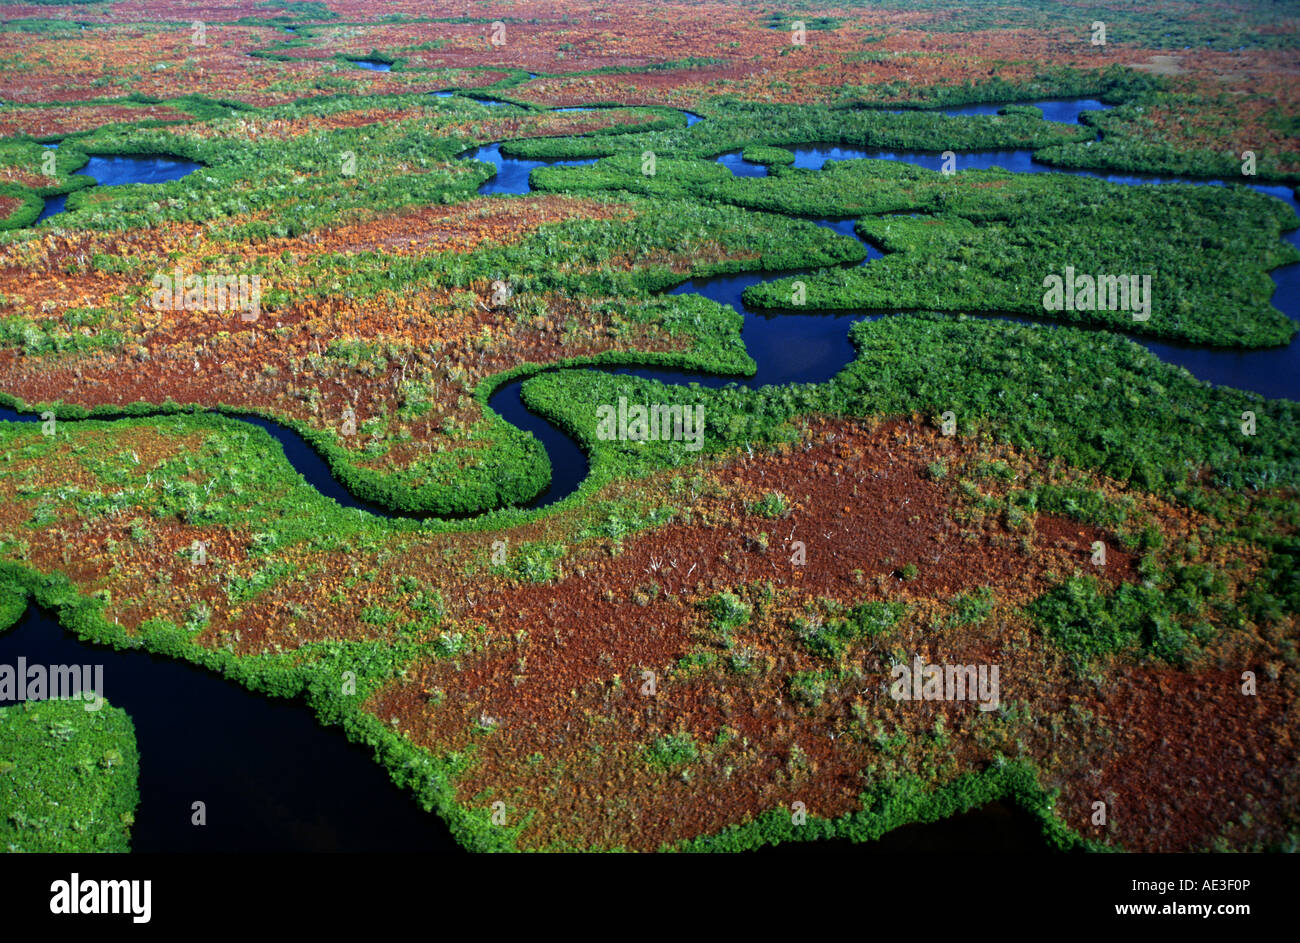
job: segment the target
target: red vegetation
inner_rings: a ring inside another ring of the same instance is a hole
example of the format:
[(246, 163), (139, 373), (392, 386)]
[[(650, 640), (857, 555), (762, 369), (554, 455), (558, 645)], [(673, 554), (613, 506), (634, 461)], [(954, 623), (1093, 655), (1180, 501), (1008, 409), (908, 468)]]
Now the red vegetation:
[[(566, 562), (566, 577), (553, 585), (513, 585), (474, 593), (457, 621), (491, 625), (496, 642), (481, 654), (419, 663), (369, 706), (383, 720), (393, 719), (417, 743), (439, 752), (475, 743), (480, 761), (459, 785), (465, 802), (488, 791), (535, 816), (526, 833), (526, 844), (627, 842), (641, 849), (715, 830), (798, 798), (824, 816), (856, 809), (869, 750), (845, 731), (851, 707), (866, 694), (871, 713), (904, 722), (905, 712), (878, 691), (884, 679), (867, 677), (812, 711), (793, 703), (784, 680), (792, 670), (816, 666), (790, 639), (788, 621), (821, 596), (851, 602), (883, 598), (906, 599), (924, 611), (930, 602), (981, 585), (993, 586), (1002, 600), (1024, 600), (1045, 589), (1044, 573), (1086, 566), (1086, 549), (1099, 532), (1040, 515), (1040, 532), (1028, 553), (994, 520), (971, 532), (956, 522), (948, 490), (926, 477), (926, 463), (937, 455), (956, 457), (969, 449), (909, 423), (891, 422), (873, 429), (853, 422), (819, 423), (809, 449), (725, 462), (715, 473), (730, 498), (691, 507), (698, 523), (674, 523), (628, 540), (616, 556), (589, 552)], [(678, 676), (671, 665), (700, 647), (709, 620), (699, 603), (713, 593), (762, 583), (775, 589), (774, 611), (736, 636), (761, 667), (756, 675)], [(706, 744), (728, 729), (733, 750), (688, 782), (648, 768), (638, 749), (659, 736), (682, 730)], [(1025, 657), (986, 633), (953, 632), (937, 646), (955, 661), (1002, 661), (1005, 676)], [(744, 500), (772, 489), (789, 495), (795, 506), (780, 520), (745, 513)], [(1132, 558), (1111, 544), (1107, 579), (1132, 579)], [(544, 772), (553, 766), (586, 771), (576, 777), (586, 787), (557, 790)], [(660, 692), (652, 699), (639, 695), (643, 669), (658, 672)], [(636, 827), (603, 821), (600, 805), (613, 803)], [(796, 745), (808, 768), (792, 779), (784, 772)], [(792, 565), (790, 539), (806, 541), (807, 565)], [(974, 704), (949, 704), (942, 709), (973, 724)], [(919, 563), (919, 577), (906, 583), (897, 574), (907, 562)], [(754, 542), (760, 530), (771, 534), (767, 550)], [(476, 732), (487, 718), (492, 733)]]
[[(1103, 765), (1067, 780), (1059, 809), (1064, 822), (1082, 834), (1112, 840), (1129, 851), (1168, 852), (1213, 848), (1217, 838), (1227, 847), (1249, 849), (1258, 835), (1282, 829), (1297, 814), (1297, 795), (1289, 790), (1284, 772), (1295, 758), (1295, 691), (1262, 664), (1233, 668), (1194, 673), (1168, 668), (1131, 668), (1123, 672), (1102, 698), (1088, 699), (1107, 754)], [(1110, 828), (1092, 827), (1093, 802), (1105, 801)], [(1242, 692), (1242, 669), (1255, 672), (1259, 692), (1253, 696)]]

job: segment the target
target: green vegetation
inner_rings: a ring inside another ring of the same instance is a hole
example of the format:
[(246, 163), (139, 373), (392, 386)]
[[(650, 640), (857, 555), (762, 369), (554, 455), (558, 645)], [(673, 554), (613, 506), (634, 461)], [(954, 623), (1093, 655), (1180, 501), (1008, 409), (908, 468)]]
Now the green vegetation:
[(960, 594), (951, 599), (952, 612), (947, 624), (951, 627), (978, 625), (986, 621), (996, 600), (993, 591), (988, 587), (982, 587), (972, 592)]
[(922, 777), (911, 775), (873, 786), (861, 794), (861, 810), (833, 819), (816, 816), (816, 809), (809, 809), (805, 820), (799, 820), (787, 809), (776, 809), (744, 825), (733, 826), (716, 835), (693, 839), (664, 850), (734, 852), (792, 841), (809, 841), (842, 838), (857, 842), (873, 841), (900, 825), (917, 822), (934, 822), (1001, 800), (1013, 801), (1042, 821), (1044, 837), (1049, 846), (1061, 850), (1095, 850), (1095, 846), (1072, 833), (1052, 812), (1056, 794), (1042, 787), (1035, 769), (1026, 762), (1003, 762), (981, 772), (963, 775), (939, 787), (927, 784)]
[(853, 643), (885, 634), (900, 620), (905, 611), (904, 603), (874, 601), (857, 605), (843, 612), (836, 606), (828, 616), (818, 615), (797, 620), (793, 627), (796, 635), (810, 653), (839, 663)]
[[(953, 186), (929, 192), (930, 199), (911, 208), (935, 215), (859, 220), (860, 235), (887, 251), (885, 257), (859, 269), (805, 278), (807, 306), (814, 309), (917, 309), (1019, 313), (1220, 346), (1268, 346), (1288, 343), (1298, 329), (1270, 303), (1275, 287), (1267, 273), (1272, 267), (1300, 260), (1300, 252), (1280, 240), (1281, 232), (1300, 223), (1284, 203), (1247, 189), (1186, 186), (1133, 187), (1062, 175), (1021, 175), (990, 171), (956, 175)], [(1067, 275), (1067, 267), (1078, 275), (1150, 275), (1149, 310), (1138, 314), (1139, 301), (1124, 290), (1126, 300), (1100, 292), (1093, 310), (1045, 310), (1045, 279)], [(790, 307), (793, 280), (782, 278), (746, 290), (745, 302), (768, 307)], [(941, 175), (931, 174), (931, 187)]]
[(789, 684), (790, 694), (794, 701), (806, 707), (817, 707), (823, 702), (834, 678), (829, 670), (797, 672), (791, 676)]
[(699, 747), (687, 732), (660, 737), (646, 749), (646, 759), (650, 765), (667, 769), (678, 767), (694, 762), (699, 756)]
[(96, 711), (85, 710), (86, 701), (27, 701), (0, 709), (0, 849), (12, 852), (129, 852), (130, 832), (139, 798), (137, 789), (138, 759), (133, 724), (126, 713), (105, 703)]
[(567, 548), (562, 544), (551, 545), (538, 543), (529, 543), (521, 546), (512, 552), (510, 565), (493, 567), (494, 571), (503, 573), (523, 582), (534, 583), (545, 583), (554, 581), (559, 576), (559, 563), (567, 553)]
[(1095, 526), (1115, 529), (1126, 523), (1132, 510), (1134, 500), (1126, 495), (1112, 500), (1099, 490), (1046, 484), (1039, 487), (1033, 492), (1012, 492), (1011, 502), (1032, 510), (1065, 516)]
[(28, 604), (27, 592), (17, 584), (7, 582), (0, 582), (0, 634), (12, 627), (25, 614)]
[(785, 148), (756, 145), (752, 145), (744, 148), (741, 156), (748, 161), (771, 166), (788, 165), (793, 164), (795, 159), (793, 152)]
[(790, 503), (788, 498), (779, 492), (769, 492), (759, 500), (748, 505), (747, 509), (750, 513), (771, 518), (782, 517), (789, 509)]
[(30, 226), (40, 214), (44, 206), (43, 198), (27, 188), (14, 184), (0, 184), (0, 201), (9, 196), (23, 202), (6, 217), (0, 220), (0, 230), (24, 228)]
[(733, 630), (748, 623), (752, 615), (752, 608), (733, 593), (719, 593), (709, 598), (704, 604), (704, 608), (712, 617), (710, 628), (714, 635), (725, 648), (731, 648), (733, 644), (732, 635)]
[(1124, 584), (1107, 596), (1102, 593), (1098, 579), (1089, 575), (1068, 580), (1039, 599), (1029, 609), (1058, 645), (1085, 658), (1124, 652), (1146, 652), (1177, 665), (1194, 652), (1197, 644), (1206, 641), (1215, 632), (1208, 620), (1209, 607), (1226, 608), (1224, 579), (1206, 566), (1183, 566), (1163, 575), (1159, 584), (1149, 580), (1140, 585)]
[[(1033, 119), (1022, 114), (1003, 116), (953, 116), (916, 110), (895, 114), (880, 111), (839, 109), (821, 105), (791, 105), (730, 101), (710, 107), (707, 120), (688, 127), (653, 131), (634, 131), (616, 136), (553, 138), (509, 142), (501, 147), (504, 154), (535, 159), (608, 157), (617, 154), (635, 155), (639, 163), (643, 151), (650, 151), (660, 159), (711, 158), (721, 153), (758, 146), (783, 147), (821, 143), (850, 145), (867, 148), (922, 150), (926, 151), (1034, 148), (1093, 138), (1094, 132), (1086, 128)], [(537, 181), (556, 179), (538, 173)], [(543, 168), (548, 173), (572, 168)]]

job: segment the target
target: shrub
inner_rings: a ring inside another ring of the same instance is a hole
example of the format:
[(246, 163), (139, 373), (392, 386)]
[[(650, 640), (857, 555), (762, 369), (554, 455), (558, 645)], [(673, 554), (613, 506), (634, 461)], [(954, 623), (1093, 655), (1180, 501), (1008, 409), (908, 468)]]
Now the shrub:
[(789, 507), (789, 502), (785, 495), (774, 491), (766, 494), (763, 498), (746, 506), (749, 513), (771, 518), (778, 517), (786, 513)]
[(797, 673), (791, 676), (789, 684), (792, 698), (797, 702), (809, 707), (819, 706), (826, 697), (831, 675), (826, 671), (810, 671)]
[(670, 768), (694, 762), (699, 756), (698, 746), (688, 733), (682, 732), (662, 737), (653, 742), (646, 750), (646, 758), (650, 765), (665, 768)]

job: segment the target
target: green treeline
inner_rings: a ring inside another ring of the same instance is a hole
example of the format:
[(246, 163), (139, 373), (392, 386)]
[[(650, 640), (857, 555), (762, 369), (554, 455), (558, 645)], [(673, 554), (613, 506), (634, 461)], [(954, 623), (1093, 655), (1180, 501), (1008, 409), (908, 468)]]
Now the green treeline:
[[(1269, 269), (1300, 260), (1300, 252), (1279, 238), (1299, 222), (1286, 204), (1249, 189), (1167, 184), (1135, 187), (1064, 175), (1018, 175), (987, 170), (954, 175), (952, 184), (932, 186), (913, 209), (934, 215), (864, 219), (857, 224), (858, 233), (887, 252), (867, 267), (803, 278), (809, 309), (925, 309), (1018, 313), (1197, 343), (1239, 347), (1285, 345), (1295, 336), (1297, 325), (1270, 304), (1275, 288)], [(1095, 297), (1092, 310), (1048, 309), (1046, 279), (1065, 276), (1069, 266), (1077, 277), (1122, 276), (1131, 290), (1131, 276), (1150, 276), (1149, 310), (1141, 311), (1133, 295), (1126, 291), (1128, 309), (1118, 309), (1124, 297)], [(745, 302), (764, 307), (791, 308), (793, 278), (756, 285), (746, 291)]]
[(139, 759), (133, 724), (126, 712), (104, 703), (94, 712), (84, 709), (87, 702), (76, 700), (27, 701), (0, 708), (0, 851), (39, 853), (62, 852), (129, 852), (130, 833), (139, 799), (137, 783)]
[[(717, 389), (586, 371), (555, 371), (536, 377), (525, 384), (525, 401), (562, 424), (593, 452), (593, 468), (608, 462), (622, 475), (635, 475), (792, 434), (785, 424), (796, 415), (819, 412), (851, 416), (926, 415), (936, 420), (943, 411), (954, 411), (959, 435), (981, 435), (1194, 504), (1201, 504), (1188, 478), (1197, 473), (1205, 484), (1224, 489), (1256, 489), (1300, 486), (1300, 404), (1201, 383), (1182, 368), (1166, 364), (1137, 344), (1117, 335), (1069, 328), (922, 313), (861, 321), (850, 330), (858, 357), (828, 383), (747, 388), (731, 385)], [(598, 405), (616, 403), (621, 395), (633, 403), (702, 404), (707, 423), (702, 450), (689, 453), (681, 443), (602, 441), (596, 436)], [(1246, 410), (1257, 414), (1257, 434), (1243, 434), (1241, 416)]]
[(503, 145), (503, 153), (533, 159), (610, 157), (615, 154), (652, 152), (659, 157), (709, 157), (755, 145), (786, 146), (826, 143), (872, 148), (936, 151), (1032, 148), (1091, 139), (1095, 132), (1085, 127), (1045, 121), (1023, 113), (994, 116), (949, 116), (938, 112), (908, 111), (900, 114), (868, 109), (838, 109), (822, 105), (784, 105), (731, 101), (709, 107), (706, 120), (687, 127), (658, 131), (634, 131), (615, 137), (542, 138), (516, 141)]
[[(1219, 346), (1254, 347), (1287, 344), (1297, 331), (1294, 323), (1270, 304), (1274, 289), (1268, 270), (1300, 259), (1300, 252), (1279, 237), (1300, 222), (1283, 202), (1249, 189), (1168, 184), (1136, 187), (1066, 174), (1019, 174), (997, 169), (964, 171), (949, 175), (893, 161), (865, 160), (830, 161), (823, 170), (774, 167), (769, 177), (735, 177), (716, 161), (658, 160), (654, 177), (644, 174), (637, 154), (620, 154), (588, 167), (541, 168), (532, 173), (536, 187), (571, 192), (622, 190), (673, 198), (688, 197), (801, 216), (852, 216), (915, 213), (917, 218), (890, 216), (860, 220), (857, 231), (888, 254), (867, 266), (773, 280), (746, 289), (746, 304), (782, 309), (797, 308), (795, 281), (807, 288), (801, 304), (809, 310), (950, 310), (1024, 314)], [(1044, 279), (1065, 274), (1068, 266), (1078, 275), (1151, 275), (1150, 306), (1146, 320), (1135, 319), (1134, 298), (1124, 310), (1101, 310), (1099, 298), (1093, 310), (1046, 310)]]
[(810, 808), (805, 818), (797, 818), (790, 809), (775, 809), (747, 823), (730, 827), (717, 834), (684, 841), (666, 850), (694, 852), (736, 852), (784, 842), (843, 839), (859, 842), (873, 841), (901, 825), (940, 821), (1000, 800), (1014, 802), (1041, 822), (1044, 846), (1057, 850), (1101, 850), (1097, 845), (1079, 837), (1052, 814), (1056, 794), (1040, 785), (1040, 777), (1032, 765), (1024, 761), (1008, 762), (1000, 757), (999, 762), (977, 773), (964, 774), (937, 788), (920, 776), (910, 775), (872, 786), (860, 795), (861, 809), (834, 819), (821, 818)]

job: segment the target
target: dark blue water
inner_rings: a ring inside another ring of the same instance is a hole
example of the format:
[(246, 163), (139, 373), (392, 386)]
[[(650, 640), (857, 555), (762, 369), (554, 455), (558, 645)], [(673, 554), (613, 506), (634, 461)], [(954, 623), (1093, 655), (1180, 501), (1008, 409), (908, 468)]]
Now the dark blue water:
[(749, 161), (742, 157), (742, 150), (732, 150), (718, 156), (716, 161), (729, 169), (736, 177), (761, 177), (769, 175), (767, 165)]
[(50, 217), (61, 213), (66, 210), (66, 204), (67, 194), (61, 194), (55, 196), (46, 198), (41, 212), (33, 223), (33, 225), (37, 224)]
[(102, 186), (160, 183), (180, 179), (200, 168), (201, 164), (181, 158), (158, 156), (91, 156), (86, 166), (75, 173), (93, 177)]
[(528, 410), (522, 402), (520, 391), (523, 380), (516, 380), (496, 391), (489, 399), (489, 406), (511, 424), (528, 432), (538, 439), (544, 448), (551, 465), (551, 478), (549, 486), (522, 507), (537, 508), (551, 504), (575, 492), (588, 475), (589, 463), (586, 455), (573, 439), (548, 420)]
[[(211, 672), (173, 659), (85, 644), (63, 629), (52, 616), (32, 606), (14, 628), (0, 635), (0, 663), (15, 665), (19, 656), (40, 665), (103, 665), (103, 696), (132, 715), (140, 754), (140, 799), (131, 845), (136, 852), (333, 852), (392, 851), (456, 852), (459, 848), (438, 816), (425, 813), (409, 793), (398, 789), (365, 748), (349, 743), (339, 728), (323, 728), (307, 706), (254, 693)], [(191, 825), (192, 802), (206, 803), (207, 826)]]
[[(94, 178), (98, 185), (107, 186), (140, 183), (160, 183), (180, 179), (200, 168), (201, 164), (181, 158), (158, 156), (91, 156), (85, 166), (74, 173)], [(67, 194), (47, 198), (42, 211), (32, 225), (65, 211)]]
[(364, 69), (377, 72), (390, 72), (393, 64), (371, 59), (352, 59), (351, 62), (358, 67)]
[[(1269, 398), (1300, 399), (1300, 344), (1254, 350), (1224, 349), (1150, 340), (1137, 334), (1132, 338), (1165, 361), (1182, 366), (1204, 382), (1253, 391)], [(1227, 180), (1144, 174), (1117, 174), (1058, 168), (1035, 159), (1031, 150), (1011, 150), (956, 153), (957, 170), (1000, 168), (1019, 173), (1068, 173), (1125, 185), (1177, 183), (1210, 186), (1227, 186)], [(900, 161), (937, 171), (942, 169), (944, 157), (936, 152), (873, 150), (845, 145), (827, 144), (789, 148), (795, 156), (794, 167), (820, 171), (828, 160), (873, 159)], [(1272, 304), (1294, 321), (1300, 321), (1300, 263), (1272, 270), (1271, 276), (1276, 286)], [(1086, 111), (1104, 110), (1110, 107), (1092, 99), (1035, 101), (1047, 120), (1073, 123)], [(737, 150), (719, 156), (717, 160), (738, 176), (767, 176), (767, 166), (745, 161)], [(1300, 217), (1300, 206), (1289, 186), (1250, 184), (1251, 189), (1282, 199)], [(1002, 105), (979, 105), (947, 110), (947, 114), (995, 114)], [(1285, 240), (1300, 249), (1300, 228), (1287, 233)], [(791, 332), (804, 330), (801, 325), (791, 324)], [(794, 335), (788, 341), (798, 343)]]
[(496, 174), (478, 188), (479, 194), (524, 194), (530, 191), (529, 175), (533, 169), (544, 166), (574, 166), (595, 164), (596, 159), (543, 161), (509, 158), (502, 155), (500, 142), (472, 149), (459, 156), (465, 159), (477, 160), (492, 164), (496, 169)]
[[(1044, 120), (1064, 123), (1077, 123), (1082, 112), (1106, 110), (1111, 107), (1095, 99), (1064, 99), (1037, 101), (1027, 103), (1042, 109)], [(1007, 104), (1016, 104), (1008, 102), (997, 104), (978, 104), (942, 109), (943, 114), (951, 116), (996, 116)]]

